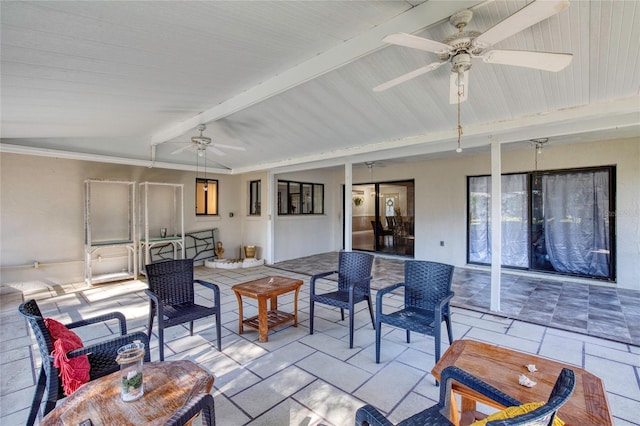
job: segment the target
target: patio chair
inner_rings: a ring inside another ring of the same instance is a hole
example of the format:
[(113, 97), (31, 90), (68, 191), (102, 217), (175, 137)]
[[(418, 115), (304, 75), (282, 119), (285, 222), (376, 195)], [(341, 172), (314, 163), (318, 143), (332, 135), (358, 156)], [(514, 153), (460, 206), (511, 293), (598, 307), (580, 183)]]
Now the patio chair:
[[(471, 389), (505, 407), (519, 407), (522, 403), (507, 395), (490, 385), (476, 378), (458, 367), (450, 366), (443, 370), (441, 380), (443, 384), (440, 388), (439, 403), (400, 422), (396, 426), (449, 426), (454, 425), (447, 416), (450, 411), (451, 395), (451, 385), (453, 381), (457, 382)], [(575, 376), (572, 370), (564, 368), (561, 372), (546, 403), (532, 411), (509, 418), (488, 421), (487, 426), (543, 425), (552, 426), (554, 421), (557, 411), (566, 403), (573, 393), (575, 386)], [(356, 411), (355, 426), (394, 426), (376, 409), (370, 405), (365, 405)]]
[(190, 425), (192, 420), (198, 413), (202, 411), (203, 418), (202, 424), (209, 426), (215, 426), (215, 413), (214, 400), (212, 395), (207, 393), (202, 393), (193, 397), (182, 407), (171, 416), (164, 426), (177, 426)]
[[(150, 305), (148, 325), (148, 333), (151, 337), (154, 318), (157, 313), (158, 321), (158, 332), (160, 361), (164, 361), (164, 329), (186, 323), (190, 323), (190, 335), (193, 336), (193, 321), (210, 316), (216, 316), (217, 347), (221, 352), (221, 329), (220, 296), (219, 287), (215, 284), (201, 280), (194, 279), (194, 268), (192, 259), (182, 259), (157, 262), (146, 265), (146, 275), (149, 288), (144, 291), (150, 298)], [(213, 306), (209, 307), (201, 305), (195, 303), (195, 283), (213, 290)]]
[[(453, 343), (449, 303), (454, 295), (451, 286), (454, 266), (435, 262), (416, 260), (406, 260), (404, 266), (405, 282), (386, 287), (378, 291), (376, 307), (376, 362), (380, 363), (381, 325), (385, 323), (406, 330), (406, 341), (410, 344), (410, 332), (413, 331), (434, 337), (435, 343), (435, 363), (440, 359), (440, 343), (441, 322), (445, 321), (448, 333), (449, 343)], [(404, 288), (404, 308), (390, 313), (383, 313), (383, 296), (399, 288)]]
[[(42, 402), (44, 402), (42, 413), (43, 417), (53, 410), (58, 400), (66, 397), (62, 385), (59, 369), (54, 366), (54, 358), (51, 354), (54, 349), (54, 343), (38, 305), (35, 300), (27, 300), (19, 306), (18, 310), (27, 320), (36, 338), (42, 362), (30, 411), (26, 424), (29, 426), (33, 425)], [(115, 320), (119, 322), (120, 336), (96, 343), (68, 352), (66, 356), (70, 359), (86, 354), (90, 365), (89, 380), (93, 380), (118, 371), (120, 367), (116, 362), (118, 348), (137, 340), (149, 347), (148, 336), (143, 332), (135, 332), (127, 335), (126, 319), (121, 312), (113, 312), (63, 325), (68, 329)], [(144, 361), (150, 361), (150, 352), (146, 350)]]
[[(370, 290), (371, 272), (374, 256), (368, 253), (352, 252), (340, 252), (338, 270), (313, 275), (310, 280), (310, 334), (314, 333), (314, 306), (316, 302), (339, 307), (344, 322), (344, 310), (348, 309), (349, 313), (350, 348), (353, 348), (354, 318), (355, 305), (363, 300), (367, 302), (373, 326), (374, 321)], [(316, 280), (334, 274), (338, 274), (337, 290), (324, 293), (316, 293)]]

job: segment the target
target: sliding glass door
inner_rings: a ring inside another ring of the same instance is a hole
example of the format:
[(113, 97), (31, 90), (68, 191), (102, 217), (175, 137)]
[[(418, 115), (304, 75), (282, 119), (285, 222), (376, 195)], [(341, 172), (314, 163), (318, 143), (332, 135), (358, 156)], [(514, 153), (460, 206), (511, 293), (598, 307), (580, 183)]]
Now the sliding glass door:
[(401, 255), (413, 256), (414, 250), (414, 181), (403, 181), (352, 185), (352, 249), (361, 250)]
[[(511, 174), (502, 176), (502, 218), (502, 266), (543, 271), (611, 280), (615, 279), (613, 254), (614, 240), (612, 217), (610, 212), (614, 211), (613, 182), (615, 170), (612, 166), (597, 169)], [(491, 176), (468, 177), (468, 263), (491, 264), (491, 223), (490, 218)]]

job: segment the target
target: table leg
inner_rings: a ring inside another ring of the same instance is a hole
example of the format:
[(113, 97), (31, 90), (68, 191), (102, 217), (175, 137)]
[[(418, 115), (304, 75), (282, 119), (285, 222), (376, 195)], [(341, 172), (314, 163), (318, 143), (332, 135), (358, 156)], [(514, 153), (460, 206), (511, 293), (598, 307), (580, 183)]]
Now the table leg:
[[(449, 419), (455, 426), (459, 426), (460, 422), (456, 398), (455, 399), (455, 394), (452, 390), (452, 392), (450, 392), (450, 408)], [(443, 383), (439, 385), (443, 386)]]
[[(472, 413), (472, 418), (476, 419), (475, 418), (476, 408), (476, 401), (463, 395), (461, 395), (461, 405), (460, 410), (462, 415), (464, 415), (464, 413)], [(454, 392), (451, 392), (452, 397), (453, 399)]]
[(243, 308), (242, 299), (240, 294), (236, 292), (234, 292), (236, 296), (238, 302), (239, 312), (239, 334), (243, 334)]
[[(267, 302), (267, 297), (258, 297), (258, 311), (259, 333), (259, 342), (268, 342), (268, 325)], [(273, 297), (271, 300), (273, 301)]]
[(298, 286), (296, 289), (294, 299), (294, 327), (297, 327), (298, 323), (298, 299), (299, 291), (301, 286)]
[(270, 299), (270, 309), (273, 310), (277, 310), (278, 308), (277, 296), (272, 296)]

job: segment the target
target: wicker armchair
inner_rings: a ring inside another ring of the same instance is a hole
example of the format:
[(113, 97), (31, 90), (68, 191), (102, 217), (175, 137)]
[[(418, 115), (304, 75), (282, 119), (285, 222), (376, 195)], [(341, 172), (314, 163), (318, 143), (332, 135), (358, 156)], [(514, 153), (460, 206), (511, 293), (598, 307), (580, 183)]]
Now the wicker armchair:
[[(194, 280), (193, 260), (189, 259), (164, 261), (146, 265), (146, 275), (149, 288), (145, 292), (150, 298), (150, 310), (148, 324), (148, 333), (151, 337), (154, 318), (157, 312), (158, 322), (158, 332), (160, 361), (164, 361), (164, 329), (186, 323), (190, 323), (190, 335), (193, 335), (193, 321), (210, 316), (216, 316), (217, 346), (221, 352), (221, 329), (220, 296), (219, 287), (215, 284), (200, 280)], [(195, 287), (196, 283), (213, 290), (213, 306), (209, 307), (200, 305), (195, 303)]]
[(209, 426), (215, 426), (215, 413), (214, 400), (211, 394), (206, 394), (202, 393), (193, 397), (182, 407), (172, 415), (172, 416), (165, 424), (165, 426), (177, 426), (190, 425), (193, 418), (201, 411), (203, 415), (202, 424)]
[[(443, 384), (440, 388), (440, 398), (437, 404), (398, 423), (397, 426), (450, 426), (454, 424), (447, 417), (450, 410), (451, 394), (451, 388), (452, 380), (459, 383), (506, 407), (522, 405), (522, 403), (455, 366), (450, 366), (443, 370), (441, 380)], [(530, 412), (513, 417), (509, 419), (489, 421), (486, 426), (518, 426), (522, 425), (551, 426), (560, 407), (566, 403), (573, 393), (575, 386), (575, 376), (573, 371), (565, 368), (561, 372), (554, 386), (546, 404)], [(357, 410), (355, 420), (355, 426), (394, 426), (376, 409), (369, 404)]]
[[(34, 424), (41, 402), (45, 402), (42, 412), (43, 417), (54, 409), (57, 401), (65, 397), (59, 375), (59, 369), (54, 366), (54, 359), (51, 353), (54, 349), (53, 340), (45, 324), (45, 320), (35, 300), (28, 300), (21, 304), (17, 310), (28, 320), (37, 341), (42, 362), (28, 419), (26, 424), (30, 426)], [(120, 331), (120, 336), (71, 351), (66, 354), (69, 359), (82, 355), (88, 355), (90, 370), (89, 376), (91, 381), (119, 370), (119, 365), (115, 362), (118, 348), (137, 340), (143, 342), (148, 349), (149, 343), (147, 335), (142, 332), (127, 334), (126, 320), (123, 314), (119, 312), (113, 312), (64, 325), (69, 329), (112, 320), (118, 320)], [(146, 350), (144, 361), (150, 361), (150, 352)]]
[[(367, 301), (373, 326), (374, 321), (370, 290), (371, 272), (374, 256), (370, 254), (357, 252), (340, 252), (338, 270), (317, 274), (311, 277), (310, 282), (310, 334), (314, 333), (314, 306), (316, 302), (339, 307), (343, 321), (345, 308), (349, 311), (350, 348), (353, 348), (354, 318), (354, 312), (355, 304), (363, 301)], [(337, 290), (325, 293), (316, 293), (316, 280), (334, 274), (338, 275)]]
[[(454, 266), (435, 262), (415, 260), (406, 260), (405, 265), (405, 282), (393, 285), (379, 290), (377, 294), (376, 315), (376, 362), (380, 363), (381, 325), (385, 323), (399, 328), (406, 329), (406, 341), (410, 344), (410, 332), (413, 331), (428, 335), (433, 336), (435, 341), (435, 363), (440, 359), (440, 344), (441, 322), (445, 320), (447, 328), (450, 345), (453, 340), (451, 325), (449, 303), (454, 295), (451, 286)], [(383, 306), (382, 299), (384, 295), (399, 288), (404, 288), (404, 308), (391, 313), (383, 313)]]

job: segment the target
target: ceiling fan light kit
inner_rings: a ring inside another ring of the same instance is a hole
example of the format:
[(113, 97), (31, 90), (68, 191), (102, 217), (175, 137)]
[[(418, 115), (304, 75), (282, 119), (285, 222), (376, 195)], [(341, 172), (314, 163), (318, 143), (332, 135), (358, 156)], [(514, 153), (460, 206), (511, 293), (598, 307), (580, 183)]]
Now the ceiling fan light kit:
[(439, 61), (427, 65), (376, 86), (373, 90), (377, 92), (385, 90), (434, 70), (447, 62), (451, 64), (450, 90), (449, 103), (458, 105), (458, 143), (457, 152), (461, 152), (460, 141), (462, 130), (460, 119), (460, 104), (468, 99), (469, 87), (469, 74), (473, 58), (480, 58), (486, 63), (517, 66), (553, 72), (560, 71), (569, 65), (572, 59), (572, 54), (547, 52), (491, 49), (493, 45), (533, 25), (561, 12), (569, 6), (569, 0), (534, 0), (484, 32), (465, 29), (473, 16), (472, 10), (462, 10), (450, 16), (449, 23), (458, 30), (440, 42), (404, 33), (397, 33), (386, 36), (383, 40), (388, 43), (438, 54)]

